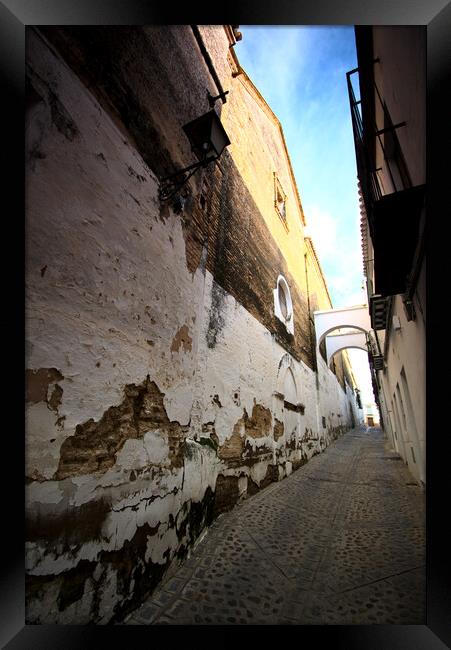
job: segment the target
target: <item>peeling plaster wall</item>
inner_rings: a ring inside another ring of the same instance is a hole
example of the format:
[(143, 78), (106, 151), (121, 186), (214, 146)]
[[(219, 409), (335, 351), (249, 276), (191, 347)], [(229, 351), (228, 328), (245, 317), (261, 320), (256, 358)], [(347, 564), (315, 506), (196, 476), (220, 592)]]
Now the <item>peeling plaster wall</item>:
[[(395, 329), (391, 318), (388, 344), (386, 354), (386, 370), (379, 373), (387, 402), (386, 407), (391, 415), (390, 425), (395, 429), (399, 452), (414, 477), (426, 483), (426, 390), (424, 369), (426, 364), (424, 340), (426, 336), (425, 325), (418, 296), (419, 291), (415, 296), (415, 306), (417, 310), (417, 319), (408, 322), (401, 296), (394, 296), (391, 314), (399, 319), (400, 329)], [(425, 262), (421, 272), (425, 273)], [(405, 422), (402, 412), (404, 408)], [(405, 381), (401, 372), (404, 371)]]
[[(157, 199), (158, 181), (129, 133), (50, 47), (33, 30), (27, 33), (26, 333), (27, 345), (26, 515), (27, 623), (107, 623), (117, 621), (144, 598), (182, 560), (211, 519), (232, 507), (237, 501), (288, 475), (350, 426), (346, 408), (348, 401), (336, 378), (321, 362), (317, 375), (303, 359), (297, 361), (279, 341), (262, 316), (273, 298), (254, 311), (237, 300), (241, 290), (225, 290), (227, 276), (211, 252), (222, 253), (221, 232), (196, 241), (189, 229), (189, 214), (200, 220), (198, 207), (182, 217)], [(175, 41), (193, 63), (192, 34), (170, 29)], [(227, 55), (228, 40), (219, 31), (213, 56)], [(211, 182), (217, 193), (222, 172), (215, 171)], [(235, 185), (239, 180), (229, 159), (229, 172)], [(322, 429), (321, 415), (328, 415), (327, 428)], [(206, 39), (213, 39), (215, 30), (205, 30)], [(262, 226), (261, 241), (271, 236)]]
[[(316, 374), (302, 362), (298, 362), (285, 352), (266, 329), (245, 311), (231, 296), (226, 296), (222, 309), (224, 324), (216, 346), (208, 352), (206, 380), (204, 423), (214, 422), (214, 430), (220, 445), (228, 444), (236, 434), (238, 425), (242, 441), (241, 452), (247, 463), (237, 464), (236, 455), (231, 453), (226, 475), (246, 475), (258, 483), (266, 473), (269, 464), (280, 464), (280, 478), (288, 473), (290, 464), (300, 464), (325, 447), (335, 437), (350, 427), (348, 402), (350, 398), (344, 394), (335, 377), (323, 363), (320, 370), (319, 391), (316, 386)], [(256, 407), (256, 395), (260, 396), (257, 405), (269, 411), (270, 425), (263, 436), (255, 438), (248, 434), (245, 426), (239, 427), (242, 419), (252, 415)], [(279, 395), (283, 386), (283, 377), (290, 368), (296, 381), (296, 401), (306, 406), (303, 413), (292, 413), (286, 409)], [(317, 406), (319, 400), (318, 410), (325, 414), (335, 413), (336, 417), (331, 416), (325, 431), (318, 421)]]
[[(26, 291), (27, 385), (27, 436), (26, 449), (29, 599), (27, 615), (32, 622), (65, 622), (106, 621), (112, 618), (118, 596), (89, 604), (90, 597), (111, 587), (125, 567), (113, 568), (112, 555), (132, 543), (138, 550), (137, 535), (147, 526), (150, 537), (141, 543), (142, 559), (156, 577), (178, 551), (182, 554), (200, 521), (189, 526), (190, 502), (202, 503), (209, 485), (211, 492), (216, 482), (214, 452), (207, 446), (185, 444), (178, 463), (170, 460), (168, 437), (176, 429), (183, 443), (190, 421), (199, 334), (197, 322), (205, 279), (201, 269), (192, 275), (187, 267), (181, 221), (174, 213), (160, 214), (155, 176), (83, 85), (32, 32), (28, 35), (29, 80), (33, 90), (27, 132), (29, 163), (27, 175), (27, 287)], [(155, 384), (161, 404), (139, 404), (139, 389), (148, 376)], [(62, 575), (58, 594), (73, 590), (74, 601), (51, 597), (56, 584), (49, 578)], [(65, 583), (82, 582), (78, 568), (83, 561), (88, 576), (78, 591)], [(135, 594), (130, 584), (124, 586), (122, 610)], [(100, 575), (96, 579), (88, 572), (88, 565)], [(72, 128), (61, 129), (63, 118)]]

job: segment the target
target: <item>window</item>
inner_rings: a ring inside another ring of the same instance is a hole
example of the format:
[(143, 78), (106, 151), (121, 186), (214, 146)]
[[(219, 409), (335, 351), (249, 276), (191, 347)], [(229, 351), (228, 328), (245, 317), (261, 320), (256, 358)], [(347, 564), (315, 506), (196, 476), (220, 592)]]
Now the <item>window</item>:
[(274, 202), (276, 211), (286, 227), (287, 227), (286, 216), (286, 196), (277, 177), (276, 171), (274, 174)]
[(279, 275), (274, 293), (274, 314), (285, 326), (289, 333), (294, 334), (294, 328), (293, 309), (290, 291), (287, 283), (285, 279), (282, 275)]
[(285, 320), (287, 319), (289, 315), (288, 313), (287, 300), (285, 290), (282, 283), (280, 282), (279, 281), (278, 288), (278, 295), (280, 308), (282, 315)]

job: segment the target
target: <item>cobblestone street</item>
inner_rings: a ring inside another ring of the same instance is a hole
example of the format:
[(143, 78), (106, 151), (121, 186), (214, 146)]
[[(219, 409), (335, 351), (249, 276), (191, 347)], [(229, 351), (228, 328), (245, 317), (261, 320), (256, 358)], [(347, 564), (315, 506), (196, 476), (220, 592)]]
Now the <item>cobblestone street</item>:
[(134, 625), (159, 624), (315, 624), (425, 624), (425, 490), (415, 483), (399, 456), (389, 450), (381, 430), (361, 428), (347, 433), (286, 479), (273, 484), (218, 518), (181, 568), (158, 589), (149, 600), (127, 618), (124, 623)]

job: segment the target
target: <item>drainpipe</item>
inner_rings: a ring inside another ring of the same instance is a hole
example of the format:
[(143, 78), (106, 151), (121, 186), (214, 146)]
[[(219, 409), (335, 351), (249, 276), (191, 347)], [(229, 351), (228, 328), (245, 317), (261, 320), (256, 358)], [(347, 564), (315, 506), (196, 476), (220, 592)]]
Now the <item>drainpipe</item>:
[(191, 25), (191, 28), (204, 58), (206, 64), (215, 83), (220, 97), (223, 103), (226, 103), (225, 93), (214, 66), (210, 56), (206, 48), (198, 27), (197, 25)]
[(314, 323), (311, 314), (310, 302), (307, 259), (307, 253), (304, 253), (304, 259), (306, 283), (307, 301), (309, 322), (310, 344), (313, 362), (313, 368), (315, 373), (316, 393), (315, 405), (318, 439), (321, 440), (322, 433), (322, 429), (320, 429), (319, 396), (319, 378), (316, 352), (316, 348), (314, 348)]
[(307, 260), (307, 253), (304, 253), (305, 274), (306, 280), (307, 300), (309, 323), (310, 345), (313, 363), (314, 371), (317, 372), (317, 367), (316, 356), (314, 348), (311, 311), (309, 289), (308, 273)]

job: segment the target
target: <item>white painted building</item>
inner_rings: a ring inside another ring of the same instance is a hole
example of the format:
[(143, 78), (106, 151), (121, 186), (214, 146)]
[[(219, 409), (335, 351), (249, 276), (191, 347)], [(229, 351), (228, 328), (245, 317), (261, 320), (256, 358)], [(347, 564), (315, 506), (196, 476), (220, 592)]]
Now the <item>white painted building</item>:
[[(354, 132), (361, 201), (361, 225), (364, 265), (371, 322), (370, 353), (374, 388), (377, 395), (384, 430), (394, 450), (400, 454), (414, 477), (421, 483), (426, 482), (426, 399), (425, 382), (426, 360), (426, 266), (425, 246), (426, 136), (426, 28), (422, 26), (359, 26), (355, 28), (359, 69), (347, 73)], [(358, 73), (360, 97), (354, 79)]]

